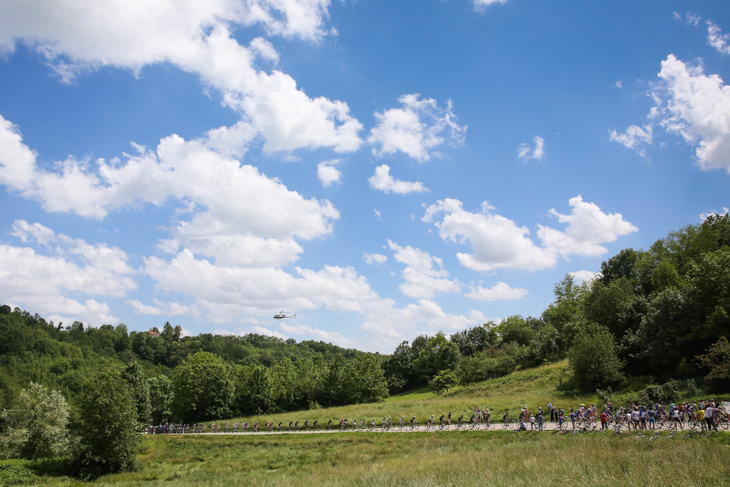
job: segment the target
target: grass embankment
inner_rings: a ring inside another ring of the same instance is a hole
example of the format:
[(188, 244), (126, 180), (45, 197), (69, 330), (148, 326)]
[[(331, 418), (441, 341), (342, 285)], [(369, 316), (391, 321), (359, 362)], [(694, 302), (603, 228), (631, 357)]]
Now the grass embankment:
[(338, 434), (266, 436), (161, 436), (145, 438), (140, 471), (111, 475), (90, 483), (83, 483), (65, 478), (36, 478), (35, 483), (58, 485), (171, 486), (207, 485), (218, 486), (392, 486), (403, 487), (507, 485), (572, 486), (598, 485), (605, 486), (692, 486), (725, 485), (730, 475), (730, 435), (723, 433), (709, 439), (696, 435), (686, 439), (679, 435), (672, 439), (665, 433), (655, 440), (639, 439), (630, 434), (617, 436), (612, 433), (556, 436), (550, 433), (514, 432), (422, 432), (410, 434), (346, 433)]
[(579, 396), (563, 394), (557, 390), (560, 379), (566, 375), (567, 360), (552, 364), (514, 373), (508, 376), (462, 387), (457, 387), (440, 396), (436, 396), (427, 389), (411, 391), (393, 396), (380, 403), (361, 404), (315, 410), (280, 413), (250, 417), (229, 419), (230, 423), (245, 420), (252, 424), (257, 420), (262, 426), (264, 422), (283, 422), (286, 426), (289, 421), (299, 421), (302, 425), (307, 418), (311, 421), (318, 420), (322, 426), (330, 419), (337, 421), (342, 418), (363, 418), (380, 420), (384, 416), (392, 416), (396, 422), (402, 416), (409, 420), (414, 414), (422, 425), (433, 414), (436, 418), (451, 411), (454, 420), (462, 414), (469, 418), (475, 406), (491, 409), (493, 419), (500, 419), (505, 411), (509, 411), (513, 418), (517, 417), (521, 407), (525, 406), (535, 412), (540, 405), (545, 409), (549, 401), (568, 410), (568, 406), (583, 403), (594, 403), (598, 399), (594, 396)]

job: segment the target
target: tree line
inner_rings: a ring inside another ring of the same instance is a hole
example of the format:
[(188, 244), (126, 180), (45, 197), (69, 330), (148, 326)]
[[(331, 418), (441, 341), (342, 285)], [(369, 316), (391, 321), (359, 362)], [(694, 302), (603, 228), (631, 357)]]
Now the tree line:
[[(78, 321), (64, 327), (17, 308), (0, 305), (0, 407), (5, 413), (0, 418), (0, 438), (19, 437), (11, 411), (23, 410), (17, 405), (28, 399), (30, 381), (68, 401), (70, 429), (81, 432), (94, 430), (85, 416), (94, 414), (88, 407), (106, 398), (93, 395), (104, 387), (115, 390), (117, 403), (127, 397), (135, 427), (168, 421), (189, 422), (377, 401), (407, 388), (428, 386), (440, 394), (456, 384), (470, 384), (514, 371), (568, 358), (572, 374), (562, 387), (587, 393), (606, 387), (627, 387), (632, 384), (658, 384), (674, 379), (706, 377), (708, 387), (730, 390), (730, 216), (712, 215), (699, 224), (673, 231), (644, 251), (625, 249), (601, 264), (601, 271), (594, 280), (578, 284), (570, 274), (554, 286), (555, 299), (539, 317), (509, 316), (498, 323), (492, 322), (451, 334), (421, 335), (398, 345), (390, 356), (368, 353), (320, 342), (287, 340), (255, 334), (240, 336), (201, 335), (184, 338), (181, 328), (167, 323), (148, 332), (129, 331), (124, 324), (88, 327)], [(98, 462), (95, 446), (80, 433), (76, 445), (83, 445), (76, 458), (89, 469)], [(29, 455), (28, 449), (14, 448), (17, 455)]]

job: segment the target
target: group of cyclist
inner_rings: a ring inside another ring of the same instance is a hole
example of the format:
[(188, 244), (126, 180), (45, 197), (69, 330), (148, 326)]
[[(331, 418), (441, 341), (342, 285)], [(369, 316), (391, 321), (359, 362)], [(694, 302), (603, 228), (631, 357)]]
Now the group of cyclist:
[[(629, 431), (652, 430), (660, 428), (684, 429), (685, 425), (690, 428), (717, 432), (719, 426), (727, 430), (730, 424), (727, 416), (715, 400), (703, 400), (695, 403), (664, 404), (660, 402), (647, 406), (634, 403), (616, 409), (610, 402), (599, 412), (595, 405), (570, 406), (567, 411), (548, 402), (546, 411), (540, 406), (534, 414), (526, 407), (521, 408), (518, 417), (514, 420), (506, 410), (500, 421), (504, 429), (544, 431), (548, 418), (560, 430), (597, 430), (599, 422), (602, 431), (613, 429), (618, 434), (625, 426)], [(179, 433), (215, 433), (308, 431), (321, 429), (319, 420), (293, 421), (276, 423), (267, 421), (262, 426), (257, 422), (211, 423), (209, 427), (200, 422), (192, 425), (167, 423), (159, 426), (150, 426), (147, 430), (148, 434)], [(378, 423), (374, 417), (369, 421), (365, 418), (330, 420), (321, 428), (327, 430), (362, 430), (419, 429), (419, 424), (415, 415), (408, 420), (402, 415), (396, 424), (391, 417), (383, 417)], [(475, 406), (469, 419), (465, 419), (465, 414), (461, 414), (454, 422), (457, 428), (488, 429), (494, 424), (489, 409)], [(448, 429), (452, 424), (452, 412), (448, 411), (437, 419), (432, 414), (425, 423), (425, 430)]]

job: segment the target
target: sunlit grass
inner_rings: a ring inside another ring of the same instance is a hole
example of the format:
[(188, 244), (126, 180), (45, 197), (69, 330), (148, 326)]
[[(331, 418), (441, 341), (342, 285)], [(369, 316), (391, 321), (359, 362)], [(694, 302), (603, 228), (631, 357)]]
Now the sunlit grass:
[(252, 424), (257, 421), (262, 425), (266, 422), (283, 422), (286, 427), (290, 421), (299, 421), (302, 426), (305, 420), (318, 420), (321, 425), (325, 425), (330, 418), (336, 424), (341, 418), (375, 419), (379, 423), (383, 417), (391, 417), (397, 422), (401, 415), (408, 419), (415, 415), (420, 424), (424, 424), (433, 413), (436, 418), (451, 411), (454, 420), (462, 414), (468, 419), (476, 405), (481, 409), (489, 408), (495, 420), (498, 413), (500, 419), (504, 412), (509, 411), (514, 418), (523, 406), (535, 412), (539, 406), (546, 408), (549, 401), (566, 409), (571, 405), (582, 403), (593, 403), (597, 401), (596, 396), (585, 396), (565, 395), (557, 390), (561, 377), (566, 379), (567, 361), (562, 361), (553, 364), (517, 372), (504, 377), (468, 386), (458, 386), (439, 397), (425, 388), (408, 391), (391, 397), (380, 403), (362, 404), (322, 409), (271, 414), (267, 415), (228, 419), (231, 424), (236, 421), (247, 421)]
[[(146, 453), (141, 456), (142, 471), (109, 476), (94, 483), (100, 485), (163, 485), (340, 486), (382, 485), (386, 486), (499, 485), (650, 485), (723, 485), (730, 476), (730, 466), (726, 460), (730, 451), (730, 435), (722, 434), (712, 438), (692, 437), (670, 439), (666, 433), (654, 440), (638, 439), (631, 435), (616, 436), (612, 433), (556, 436), (549, 433), (478, 432), (441, 432), (402, 434), (354, 433), (316, 435), (252, 436), (218, 436), (152, 437), (145, 440)], [(698, 452), (714, 452), (708, 456)]]

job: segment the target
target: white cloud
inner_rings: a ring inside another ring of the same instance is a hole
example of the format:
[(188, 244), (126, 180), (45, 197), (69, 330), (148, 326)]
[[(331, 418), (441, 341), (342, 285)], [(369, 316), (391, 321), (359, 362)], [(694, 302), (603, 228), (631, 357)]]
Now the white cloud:
[(186, 248), (168, 262), (157, 257), (146, 258), (143, 272), (155, 280), (157, 290), (166, 292), (181, 293), (195, 298), (195, 308), (214, 322), (239, 321), (242, 316), (261, 316), (269, 314), (271, 310), (285, 308), (295, 310), (325, 308), (335, 312), (361, 312), (368, 302), (379, 299), (369, 286), (365, 278), (357, 275), (354, 269), (327, 266), (319, 272), (295, 267), (295, 276), (277, 267), (246, 268), (215, 265), (204, 259), (198, 259)]
[(373, 176), (368, 179), (371, 188), (373, 189), (382, 191), (386, 193), (405, 194), (416, 192), (417, 193), (429, 191), (421, 182), (408, 182), (395, 179), (390, 174), (390, 167), (384, 164), (377, 167)]
[(534, 146), (532, 148), (526, 143), (521, 144), (518, 148), (518, 158), (522, 159), (526, 162), (531, 159), (535, 159), (540, 160), (544, 157), (544, 139), (536, 135), (533, 139)]
[(618, 237), (638, 231), (637, 227), (623, 219), (622, 215), (618, 213), (605, 214), (595, 203), (584, 202), (580, 195), (569, 200), (569, 204), (572, 208), (571, 214), (567, 215), (561, 214), (554, 209), (550, 209), (550, 215), (557, 218), (559, 222), (568, 224), (564, 232), (539, 225), (538, 235), (547, 249), (553, 249), (566, 257), (573, 255), (588, 256), (601, 256), (609, 251), (600, 244), (615, 241)]
[(134, 312), (138, 314), (151, 315), (178, 316), (192, 316), (196, 314), (194, 309), (188, 306), (175, 302), (163, 302), (157, 299), (154, 300), (155, 305), (146, 305), (137, 300), (127, 300), (126, 304), (132, 308)]
[(327, 16), (330, 0), (248, 0), (244, 2), (229, 0), (157, 0), (152, 8), (147, 1), (117, 0), (90, 3), (80, 0), (60, 0), (50, 3), (43, 0), (29, 0), (6, 3), (0, 21), (0, 51), (13, 52), (18, 41), (44, 55), (59, 75), (68, 82), (84, 72), (103, 66), (131, 69), (137, 76), (145, 66), (167, 62), (185, 71), (199, 75), (204, 83), (223, 92), (227, 105), (240, 111), (244, 120), (262, 138), (266, 152), (290, 151), (301, 148), (329, 147), (339, 152), (356, 151), (362, 142), (358, 134), (363, 126), (351, 116), (345, 103), (324, 98), (309, 98), (290, 76), (276, 70), (269, 73), (257, 69), (256, 60), (277, 61), (278, 55), (270, 42), (257, 36), (248, 46), (240, 45), (231, 32), (261, 22), (269, 34), (300, 38), (317, 42), (325, 33), (321, 24)]
[[(696, 155), (700, 170), (723, 169), (730, 173), (730, 86), (726, 85), (718, 75), (704, 75), (702, 66), (689, 66), (670, 54), (661, 64), (662, 68), (658, 75), (659, 80), (652, 89), (651, 94), (655, 103), (648, 115), (649, 120), (655, 120), (670, 133), (678, 134), (689, 144), (696, 147)], [(651, 144), (653, 135), (651, 125), (646, 125), (642, 128), (632, 124), (625, 133), (619, 134), (614, 129), (611, 133), (611, 140), (633, 149), (643, 156), (645, 144)]]
[(443, 220), (434, 222), (442, 239), (473, 246), (473, 254), (456, 253), (460, 263), (468, 268), (479, 271), (489, 271), (509, 268), (535, 271), (551, 267), (557, 262), (557, 256), (585, 255), (598, 256), (608, 251), (599, 244), (615, 241), (617, 237), (639, 230), (619, 214), (604, 214), (596, 204), (584, 202), (579, 195), (568, 202), (574, 208), (570, 215), (562, 215), (553, 209), (549, 213), (568, 226), (564, 232), (538, 224), (538, 237), (542, 240), (543, 246), (537, 246), (529, 237), (529, 230), (525, 227), (519, 227), (511, 220), (503, 216), (493, 213), (494, 208), (483, 202), (480, 213), (465, 212), (461, 202), (454, 199), (446, 199), (428, 207), (422, 221), (431, 222), (444, 213)]
[(582, 270), (580, 271), (575, 271), (570, 273), (576, 282), (579, 283), (590, 282), (602, 275), (598, 272), (594, 272), (586, 270)]
[(615, 129), (610, 132), (610, 140), (619, 143), (625, 147), (630, 149), (634, 149), (640, 156), (645, 157), (645, 152), (644, 145), (652, 145), (653, 130), (651, 125), (645, 125), (643, 128), (636, 125), (632, 125), (623, 133), (618, 133)]
[(395, 308), (391, 300), (385, 300), (374, 304), (367, 309), (365, 319), (361, 328), (368, 336), (374, 349), (383, 350), (390, 353), (397, 344), (404, 340), (410, 340), (415, 336), (424, 333), (432, 334), (439, 330), (446, 331), (455, 331), (481, 324), (486, 321), (483, 314), (472, 309), (468, 315), (456, 315), (445, 312), (437, 303), (429, 300), (420, 300), (415, 304), (410, 304), (402, 308)]
[(367, 263), (371, 265), (380, 265), (384, 264), (387, 260), (387, 256), (380, 254), (374, 253), (376, 254), (363, 253), (363, 260)]
[(724, 84), (722, 79), (717, 75), (705, 75), (701, 66), (689, 67), (672, 55), (662, 62), (662, 69), (658, 75), (661, 81), (656, 90), (655, 97), (657, 104), (652, 111), (651, 115), (660, 119), (660, 123), (670, 132), (680, 134), (688, 144), (697, 145), (696, 154), (701, 170), (724, 169), (730, 173), (730, 86)]
[(729, 214), (730, 209), (729, 211), (728, 207), (724, 207), (723, 206), (722, 211), (719, 211), (713, 210), (706, 213), (703, 213), (699, 216), (701, 221), (705, 221), (709, 216), (716, 215), (720, 215), (720, 216)]
[(408, 297), (419, 299), (431, 299), (437, 294), (458, 293), (461, 288), (461, 283), (456, 279), (451, 280), (447, 271), (443, 269), (443, 264), (442, 260), (416, 248), (410, 246), (402, 247), (388, 239), (388, 246), (394, 253), (394, 257), (397, 262), (407, 265), (401, 274), (406, 283), (400, 285), (401, 292)]
[(292, 325), (285, 323), (280, 323), (280, 327), (283, 332), (288, 335), (303, 335), (318, 340), (332, 343), (340, 346), (350, 348), (355, 346), (354, 342), (337, 332), (318, 329), (313, 328), (302, 325)]
[(251, 330), (254, 333), (267, 336), (271, 336), (286, 340), (288, 337), (280, 332), (275, 330), (271, 330), (267, 328), (259, 326), (253, 326)]
[(503, 5), (507, 3), (507, 0), (473, 0), (474, 9), (479, 12), (484, 12), (488, 6), (492, 5), (497, 4)]
[[(79, 295), (123, 297), (129, 292), (136, 289), (137, 285), (131, 276), (136, 272), (128, 265), (126, 253), (119, 249), (102, 244), (89, 244), (83, 240), (56, 233), (39, 223), (30, 224), (22, 220), (16, 220), (13, 225), (12, 234), (27, 246), (19, 247), (5, 244), (0, 246), (0, 294), (6, 303), (13, 303), (43, 314), (53, 313), (53, 319), (68, 321), (78, 320), (94, 324), (112, 323), (118, 320), (111, 312), (107, 304), (94, 299), (78, 300)], [(40, 251), (44, 251), (51, 255), (46, 255)]]
[(473, 254), (456, 253), (460, 263), (468, 268), (479, 271), (488, 271), (505, 268), (513, 268), (535, 270), (551, 267), (556, 261), (554, 253), (535, 245), (528, 236), (529, 230), (525, 227), (519, 227), (512, 221), (491, 211), (495, 209), (484, 202), (479, 213), (472, 213), (464, 210), (461, 202), (454, 199), (444, 199), (427, 208), (423, 221), (430, 222), (443, 213), (443, 219), (435, 224), (442, 239), (472, 246)]
[(341, 179), (341, 172), (334, 166), (340, 163), (339, 159), (334, 160), (319, 162), (317, 169), (317, 175), (323, 187), (328, 187), (335, 183), (339, 183)]
[(730, 54), (730, 34), (722, 34), (719, 26), (710, 21), (707, 21), (708, 31), (708, 44), (717, 50), (720, 54)]
[(514, 288), (503, 282), (499, 282), (491, 288), (483, 288), (481, 285), (476, 288), (472, 287), (470, 292), (464, 295), (476, 300), (485, 301), (512, 300), (520, 299), (530, 293), (526, 289)]
[(38, 200), (46, 211), (66, 212), (72, 211), (84, 216), (103, 218), (109, 211), (142, 202), (157, 205), (172, 200), (194, 213), (190, 221), (181, 221), (173, 231), (172, 239), (161, 243), (161, 248), (174, 252), (184, 247), (227, 264), (268, 266), (289, 264), (296, 261), (303, 248), (294, 239), (310, 240), (332, 233), (332, 221), (339, 218), (339, 212), (326, 200), (306, 199), (296, 192), (288, 190), (280, 181), (266, 177), (255, 168), (215, 152), (211, 147), (221, 145), (221, 132), (216, 131), (214, 137), (186, 141), (175, 135), (162, 139), (155, 152), (137, 146), (138, 155), (125, 155), (126, 161), (77, 161), (72, 158), (56, 164), (56, 171), (41, 169), (35, 161), (35, 154), (23, 143), (17, 128), (0, 116), (0, 182), (26, 197)]
[(380, 146), (373, 149), (373, 154), (379, 157), (385, 155), (392, 155), (399, 151), (421, 162), (427, 161), (433, 156), (441, 156), (431, 150), (445, 143), (455, 146), (462, 145), (465, 139), (466, 127), (459, 126), (452, 111), (452, 105), (450, 100), (445, 109), (439, 107), (435, 99), (429, 99), (419, 100), (420, 94), (402, 95), (398, 100), (404, 107), (386, 110), (382, 113), (376, 113), (377, 126), (372, 129), (367, 140), (370, 144)]

